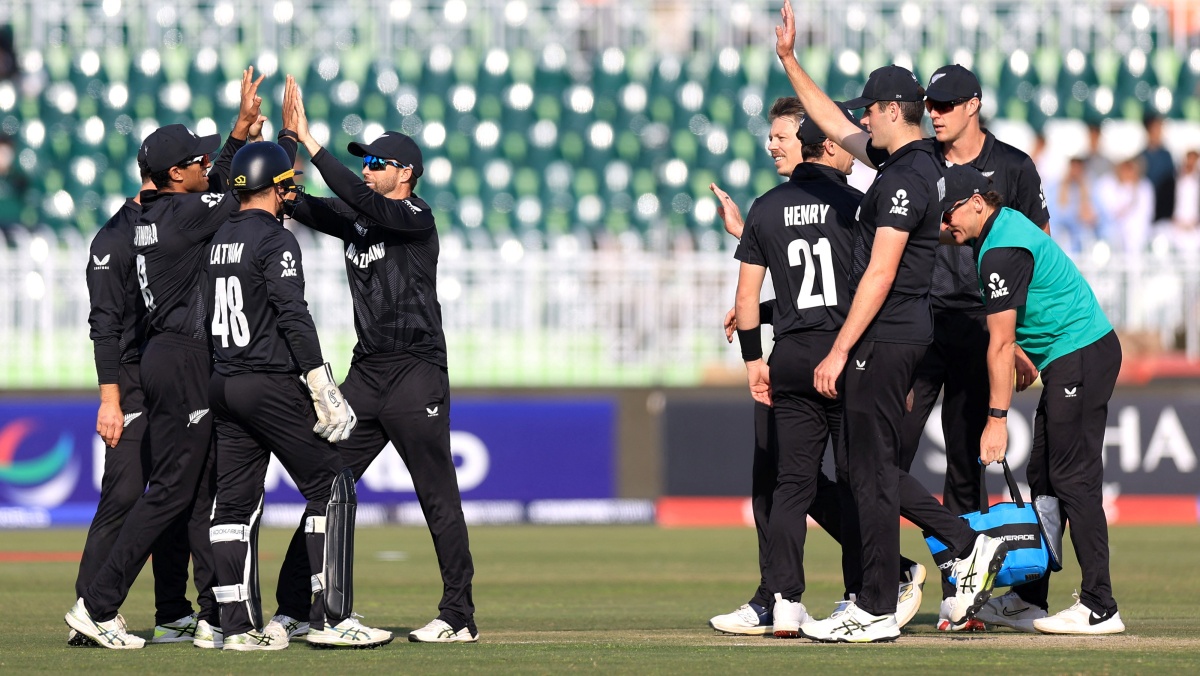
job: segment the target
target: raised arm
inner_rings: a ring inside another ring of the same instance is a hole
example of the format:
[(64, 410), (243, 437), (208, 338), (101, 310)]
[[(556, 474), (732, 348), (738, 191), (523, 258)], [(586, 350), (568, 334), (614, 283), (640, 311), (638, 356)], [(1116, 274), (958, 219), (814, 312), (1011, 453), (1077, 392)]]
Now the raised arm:
[(292, 76), (288, 76), (286, 87), (291, 94), (288, 98), (291, 108), (288, 119), (293, 123), (299, 141), (311, 155), (313, 163), (331, 190), (351, 208), (383, 227), (417, 236), (426, 236), (437, 228), (430, 208), (416, 198), (392, 199), (379, 194), (370, 188), (362, 178), (343, 165), (320, 145), (310, 133), (302, 99)]
[(777, 42), (776, 50), (789, 79), (809, 118), (816, 122), (827, 137), (869, 167), (876, 168), (867, 154), (870, 138), (868, 134), (848, 120), (831, 98), (820, 89), (801, 66), (795, 56), (796, 27), (794, 15), (790, 0), (786, 0), (781, 11), (783, 25), (776, 27)]

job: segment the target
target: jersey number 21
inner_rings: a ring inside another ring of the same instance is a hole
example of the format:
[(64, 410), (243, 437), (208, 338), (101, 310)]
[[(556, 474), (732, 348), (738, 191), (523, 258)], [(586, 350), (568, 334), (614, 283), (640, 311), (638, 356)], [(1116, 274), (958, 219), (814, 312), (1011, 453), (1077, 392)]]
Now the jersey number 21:
[[(802, 279), (795, 307), (799, 310), (825, 306), (837, 306), (837, 295), (831, 247), (827, 238), (820, 238), (814, 246), (804, 239), (798, 239), (791, 242), (787, 248), (789, 266), (802, 268)], [(820, 266), (821, 284), (821, 292), (815, 294), (813, 290), (816, 273), (815, 267), (818, 261)]]

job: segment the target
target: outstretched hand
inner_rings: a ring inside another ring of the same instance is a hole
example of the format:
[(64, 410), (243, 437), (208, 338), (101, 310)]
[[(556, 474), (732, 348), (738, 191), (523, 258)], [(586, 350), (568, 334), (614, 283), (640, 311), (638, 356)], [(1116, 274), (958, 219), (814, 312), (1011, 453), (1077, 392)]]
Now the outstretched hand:
[(793, 11), (790, 0), (784, 0), (784, 4), (781, 10), (783, 25), (776, 26), (775, 30), (777, 38), (776, 51), (779, 58), (791, 57), (794, 56), (796, 33), (795, 20)]
[(726, 231), (736, 238), (740, 239), (744, 230), (744, 222), (738, 206), (727, 193), (718, 187), (715, 183), (711, 183), (709, 188), (716, 196), (718, 200), (717, 214), (722, 220)]
[(285, 90), (285, 116), (285, 127), (294, 130), (301, 144), (308, 145), (312, 140), (302, 98), (298, 87), (293, 76), (287, 75)]
[(254, 69), (252, 65), (242, 73), (240, 106), (239, 113), (239, 122), (244, 122), (248, 128), (255, 124), (261, 116), (261, 107), (262, 99), (258, 94), (258, 88), (265, 78), (265, 75), (260, 75), (256, 81), (254, 77)]

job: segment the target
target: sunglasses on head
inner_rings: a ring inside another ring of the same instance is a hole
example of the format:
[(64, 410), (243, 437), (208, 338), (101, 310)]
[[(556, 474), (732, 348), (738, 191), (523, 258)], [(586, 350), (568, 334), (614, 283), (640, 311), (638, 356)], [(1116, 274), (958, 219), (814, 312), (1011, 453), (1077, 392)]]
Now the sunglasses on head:
[(970, 98), (962, 98), (951, 101), (941, 101), (927, 100), (927, 105), (930, 110), (942, 114), (948, 113), (956, 107), (970, 100)]
[(951, 216), (953, 213), (971, 199), (969, 196), (953, 204), (950, 208), (943, 212), (942, 218), (942, 222), (946, 224), (950, 224)]
[(406, 166), (395, 160), (382, 158), (371, 155), (367, 155), (363, 157), (363, 166), (373, 171), (382, 171), (388, 164), (397, 168), (406, 168)]

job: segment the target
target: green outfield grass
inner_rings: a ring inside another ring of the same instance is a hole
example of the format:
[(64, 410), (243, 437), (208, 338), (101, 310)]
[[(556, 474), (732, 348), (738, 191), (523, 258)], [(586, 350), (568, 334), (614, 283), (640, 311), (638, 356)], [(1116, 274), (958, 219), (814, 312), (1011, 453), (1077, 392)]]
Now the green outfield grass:
[[(1114, 588), (1128, 632), (1122, 636), (1081, 638), (1023, 635), (1005, 629), (965, 638), (934, 632), (938, 604), (936, 583), (928, 583), (922, 611), (895, 645), (829, 646), (802, 640), (779, 640), (717, 635), (705, 625), (709, 616), (731, 610), (748, 598), (757, 582), (754, 533), (747, 529), (666, 530), (652, 527), (475, 527), (471, 535), (477, 573), (475, 595), (481, 642), (474, 645), (423, 645), (406, 643), (403, 634), (434, 617), (441, 584), (427, 531), (414, 528), (364, 528), (358, 532), (356, 607), (367, 623), (397, 631), (399, 640), (377, 651), (315, 651), (300, 643), (276, 653), (225, 654), (184, 645), (149, 646), (139, 651), (67, 648), (63, 615), (74, 600), (72, 589), (77, 563), (61, 553), (79, 552), (85, 534), (80, 529), (0, 533), (0, 672), (289, 673), (298, 676), (366, 672), (417, 673), (731, 673), (824, 672), (1025, 673), (1197, 673), (1200, 660), (1200, 527), (1119, 527), (1112, 530)], [(807, 605), (815, 614), (827, 614), (840, 594), (837, 548), (818, 530), (810, 535)], [(133, 632), (149, 637), (153, 622), (151, 583), (141, 578), (123, 610)], [(262, 533), (263, 587), (271, 592), (288, 533), (274, 530)], [(1068, 606), (1080, 575), (1073, 560), (1052, 586), (1052, 611)], [(903, 533), (904, 550), (928, 561), (918, 534), (910, 528)], [(269, 596), (264, 609), (268, 616), (275, 608)]]

